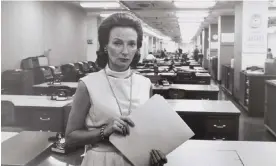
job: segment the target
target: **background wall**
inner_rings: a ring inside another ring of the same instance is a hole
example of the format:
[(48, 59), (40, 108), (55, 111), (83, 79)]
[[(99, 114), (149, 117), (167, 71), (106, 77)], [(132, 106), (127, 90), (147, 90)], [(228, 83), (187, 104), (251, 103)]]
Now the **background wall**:
[(1, 70), (20, 68), (20, 64), (21, 60), (28, 57), (42, 55), (45, 50), (51, 49), (50, 56), (50, 65), (58, 65), (71, 62), (86, 60), (86, 34), (87, 32), (85, 18), (86, 20), (86, 13), (81, 9), (67, 2), (11, 2), (6, 1), (2, 3), (1, 39), (2, 43), (1, 56)]

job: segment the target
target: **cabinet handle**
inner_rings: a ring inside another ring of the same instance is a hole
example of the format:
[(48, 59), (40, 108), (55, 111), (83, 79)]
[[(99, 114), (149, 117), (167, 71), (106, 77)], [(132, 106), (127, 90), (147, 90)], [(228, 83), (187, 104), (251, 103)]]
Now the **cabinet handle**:
[(220, 139), (218, 139), (215, 137), (213, 137), (213, 140), (225, 140), (225, 138), (224, 137)]
[(43, 119), (45, 118), (40, 117), (40, 120), (45, 121), (50, 121), (50, 118)]
[(213, 125), (216, 129), (217, 128), (221, 129), (226, 127), (226, 125), (220, 125), (220, 126), (215, 124)]

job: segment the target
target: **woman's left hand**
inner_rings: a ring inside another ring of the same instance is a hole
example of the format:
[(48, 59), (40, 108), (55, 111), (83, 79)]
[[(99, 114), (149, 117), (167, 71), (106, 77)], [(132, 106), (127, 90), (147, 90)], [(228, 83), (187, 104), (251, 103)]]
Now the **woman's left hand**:
[(159, 150), (152, 150), (150, 154), (151, 156), (151, 166), (163, 166), (166, 162), (167, 164), (167, 159), (165, 155)]

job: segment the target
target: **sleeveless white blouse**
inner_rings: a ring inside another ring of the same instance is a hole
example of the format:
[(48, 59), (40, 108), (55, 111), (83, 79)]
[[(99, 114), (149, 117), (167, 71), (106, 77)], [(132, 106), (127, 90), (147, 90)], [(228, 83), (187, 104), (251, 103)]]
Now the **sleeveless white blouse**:
[[(87, 88), (90, 98), (91, 107), (85, 121), (86, 127), (90, 130), (102, 127), (108, 119), (121, 116), (120, 111), (116, 99), (117, 97), (122, 112), (125, 116), (129, 115), (130, 99), (132, 102), (130, 110), (133, 111), (148, 100), (150, 96), (151, 81), (145, 77), (131, 72), (130, 68), (129, 70), (122, 72), (116, 72), (111, 70), (108, 66), (105, 68), (106, 72), (102, 70), (98, 72), (89, 74), (89, 75), (80, 79), (83, 81)], [(91, 145), (86, 154), (83, 162), (81, 166), (95, 166), (93, 165), (102, 166), (119, 166), (129, 165), (129, 163), (111, 143), (107, 141), (108, 142), (102, 142), (95, 145)], [(115, 94), (116, 98), (114, 96), (112, 92), (111, 86)], [(132, 88), (132, 97), (130, 94), (131, 86)], [(107, 76), (110, 82), (111, 88), (107, 78)], [(131, 84), (131, 78), (132, 80), (132, 86)], [(106, 161), (101, 161), (104, 159)], [(113, 157), (106, 157), (111, 156)], [(114, 164), (107, 164), (112, 163)]]

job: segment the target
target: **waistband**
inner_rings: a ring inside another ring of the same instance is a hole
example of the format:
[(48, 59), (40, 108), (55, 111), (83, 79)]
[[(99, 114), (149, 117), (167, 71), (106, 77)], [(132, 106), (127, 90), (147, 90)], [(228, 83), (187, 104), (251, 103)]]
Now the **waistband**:
[(86, 145), (86, 151), (93, 150), (93, 151), (102, 152), (119, 152), (115, 146), (109, 142), (101, 142), (99, 143), (98, 143), (94, 145)]

